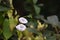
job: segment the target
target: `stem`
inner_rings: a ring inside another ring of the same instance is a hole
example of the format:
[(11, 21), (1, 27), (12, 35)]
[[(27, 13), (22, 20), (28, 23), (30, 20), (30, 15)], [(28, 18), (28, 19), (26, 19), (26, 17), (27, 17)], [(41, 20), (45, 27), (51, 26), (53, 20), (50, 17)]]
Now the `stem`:
[(17, 30), (18, 40), (21, 40), (22, 34), (22, 32), (18, 31)]
[(59, 34), (58, 30), (55, 26), (56, 33)]
[(55, 29), (56, 33), (59, 34), (59, 32), (57, 28), (57, 26), (53, 25), (52, 25)]

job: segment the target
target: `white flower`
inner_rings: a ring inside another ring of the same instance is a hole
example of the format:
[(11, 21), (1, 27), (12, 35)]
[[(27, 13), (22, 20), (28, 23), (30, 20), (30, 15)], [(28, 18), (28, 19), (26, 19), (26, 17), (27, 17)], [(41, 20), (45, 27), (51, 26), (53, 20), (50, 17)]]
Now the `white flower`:
[(19, 22), (24, 24), (28, 23), (28, 20), (26, 18), (22, 17), (20, 17), (19, 20)]
[(16, 29), (20, 31), (24, 31), (26, 28), (26, 26), (22, 24), (20, 24), (16, 26)]

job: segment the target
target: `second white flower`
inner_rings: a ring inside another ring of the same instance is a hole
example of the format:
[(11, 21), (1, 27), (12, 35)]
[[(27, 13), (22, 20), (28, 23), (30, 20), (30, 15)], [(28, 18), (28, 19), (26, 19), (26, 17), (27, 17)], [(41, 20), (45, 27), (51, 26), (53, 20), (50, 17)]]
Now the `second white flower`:
[(26, 18), (22, 17), (20, 17), (19, 20), (19, 22), (24, 24), (28, 23), (28, 20)]

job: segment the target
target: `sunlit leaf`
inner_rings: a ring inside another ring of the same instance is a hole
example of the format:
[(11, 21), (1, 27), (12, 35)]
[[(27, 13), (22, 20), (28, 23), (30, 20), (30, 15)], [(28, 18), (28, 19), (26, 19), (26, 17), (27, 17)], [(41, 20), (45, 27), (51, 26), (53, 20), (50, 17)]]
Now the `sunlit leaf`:
[(17, 19), (18, 20), (16, 15), (15, 20), (12, 15), (12, 10), (10, 10), (7, 12), (9, 19), (10, 26), (9, 24), (10, 28), (10, 29), (12, 32), (15, 27), (17, 23)]
[(9, 18), (10, 28), (10, 29), (12, 32), (15, 27), (17, 23), (16, 20), (12, 19), (14, 18)]
[(35, 40), (44, 40), (43, 35), (42, 33), (39, 33), (39, 35), (35, 37)]

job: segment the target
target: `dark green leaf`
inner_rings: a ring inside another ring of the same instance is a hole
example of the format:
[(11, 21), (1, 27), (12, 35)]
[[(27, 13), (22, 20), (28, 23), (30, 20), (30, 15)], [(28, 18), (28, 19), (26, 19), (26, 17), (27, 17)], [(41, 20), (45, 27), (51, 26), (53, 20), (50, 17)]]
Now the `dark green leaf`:
[(1, 14), (0, 16), (0, 25), (3, 23), (4, 19), (4, 18)]
[(28, 31), (34, 33), (38, 35), (40, 33), (35, 29), (31, 28), (27, 28)]
[(2, 30), (0, 28), (0, 36), (2, 34)]
[(44, 36), (46, 36), (46, 40), (56, 40), (56, 35), (54, 35), (53, 31), (48, 31), (47, 29), (44, 33)]
[(56, 40), (56, 36), (49, 36), (51, 37), (47, 37), (47, 40)]
[(25, 25), (29, 26), (31, 25), (35, 28), (37, 28), (38, 22), (37, 24), (37, 20), (34, 20), (30, 19), (28, 24)]
[(32, 21), (31, 24), (35, 27), (33, 28), (37, 28), (38, 23), (37, 22), (36, 20)]
[(35, 10), (36, 14), (39, 14), (40, 12), (40, 8), (38, 6), (34, 5)]
[(9, 8), (2, 6), (0, 6), (0, 11), (8, 11), (9, 9)]

